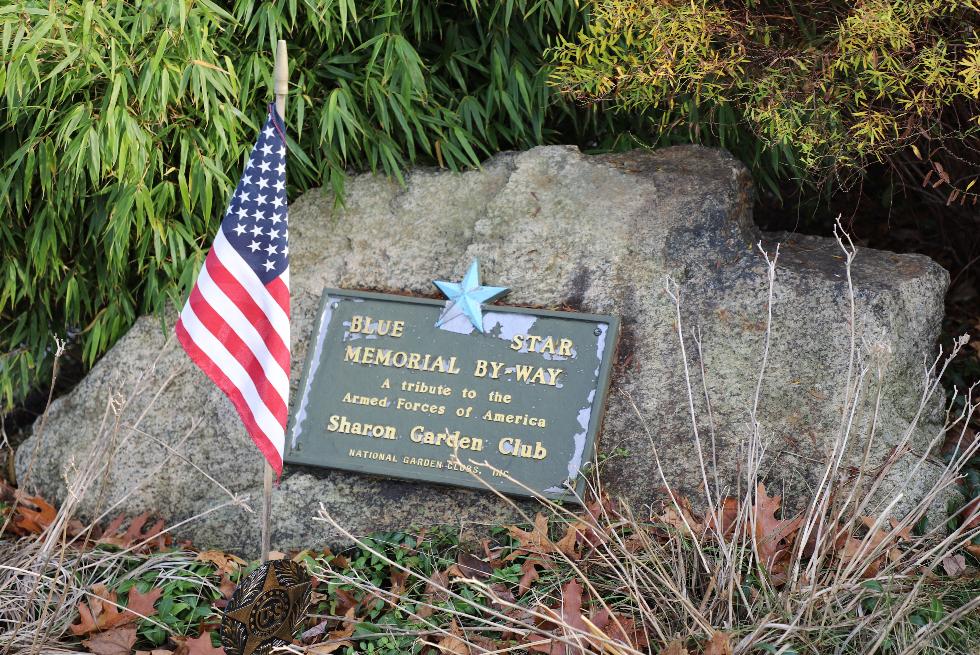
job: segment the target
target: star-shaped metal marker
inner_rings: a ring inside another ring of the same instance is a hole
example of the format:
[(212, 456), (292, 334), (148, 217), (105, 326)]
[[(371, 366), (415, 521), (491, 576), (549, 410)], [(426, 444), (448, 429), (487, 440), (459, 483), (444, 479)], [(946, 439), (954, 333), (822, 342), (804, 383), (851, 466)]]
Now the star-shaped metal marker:
[(296, 562), (285, 560), (273, 560), (257, 569), (243, 580), (232, 595), (225, 611), (220, 630), (221, 641), (227, 655), (265, 655), (274, 647), (291, 643), (297, 625), (304, 617), (310, 594), (310, 578)]
[(502, 296), (508, 292), (510, 288), (502, 287), (481, 286), (478, 261), (474, 259), (460, 284), (443, 281), (434, 281), (434, 284), (449, 300), (435, 326), (440, 326), (462, 315), (467, 316), (472, 324), (478, 331), (483, 332), (482, 304), (490, 302)]

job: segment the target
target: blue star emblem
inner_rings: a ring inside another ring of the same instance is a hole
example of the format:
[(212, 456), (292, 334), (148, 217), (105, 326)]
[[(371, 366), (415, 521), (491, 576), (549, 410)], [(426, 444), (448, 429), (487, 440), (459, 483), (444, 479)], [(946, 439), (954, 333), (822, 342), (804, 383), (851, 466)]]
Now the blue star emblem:
[(466, 273), (461, 283), (455, 283), (443, 281), (434, 281), (435, 285), (449, 300), (435, 326), (440, 326), (462, 315), (466, 316), (478, 331), (483, 332), (482, 304), (493, 301), (508, 292), (509, 288), (503, 287), (481, 286), (478, 261), (474, 259)]

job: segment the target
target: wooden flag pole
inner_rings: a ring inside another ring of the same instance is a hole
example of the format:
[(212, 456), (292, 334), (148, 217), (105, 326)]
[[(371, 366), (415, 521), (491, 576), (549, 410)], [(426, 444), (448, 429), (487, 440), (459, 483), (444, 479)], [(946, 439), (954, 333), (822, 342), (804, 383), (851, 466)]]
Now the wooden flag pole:
[[(288, 92), (288, 61), (286, 40), (279, 39), (277, 45), (273, 78), (276, 111), (285, 125), (286, 96)], [(267, 461), (264, 467), (263, 492), (263, 501), (261, 517), (261, 556), (263, 564), (268, 562), (271, 545), (271, 501), (274, 476), (274, 471)]]

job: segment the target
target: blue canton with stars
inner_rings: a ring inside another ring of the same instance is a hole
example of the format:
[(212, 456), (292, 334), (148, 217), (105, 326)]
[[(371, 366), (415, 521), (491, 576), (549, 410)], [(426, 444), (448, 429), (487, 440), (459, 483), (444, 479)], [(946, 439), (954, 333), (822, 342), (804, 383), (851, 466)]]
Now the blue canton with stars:
[(221, 227), (228, 241), (248, 264), (265, 285), (283, 273), (288, 266), (287, 200), (285, 186), (285, 154), (284, 129), (275, 109), (270, 107), (269, 117), (251, 153), (242, 177), (230, 202)]

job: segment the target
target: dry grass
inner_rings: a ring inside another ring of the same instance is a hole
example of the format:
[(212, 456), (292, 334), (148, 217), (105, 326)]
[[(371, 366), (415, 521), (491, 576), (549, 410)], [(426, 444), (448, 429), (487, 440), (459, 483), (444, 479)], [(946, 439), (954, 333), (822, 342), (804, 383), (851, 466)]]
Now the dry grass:
[[(0, 654), (59, 652), (78, 650), (70, 638), (69, 627), (77, 618), (77, 607), (91, 592), (93, 585), (110, 580), (118, 583), (153, 568), (160, 570), (160, 580), (180, 575), (197, 554), (178, 550), (147, 556), (143, 551), (151, 542), (189, 522), (203, 519), (209, 514), (233, 504), (249, 510), (246, 497), (237, 497), (202, 471), (202, 475), (230, 497), (227, 501), (119, 549), (94, 549), (90, 547), (101, 525), (150, 479), (154, 472), (119, 493), (112, 503), (106, 504), (104, 482), (116, 452), (130, 438), (150, 438), (160, 444), (164, 441), (142, 431), (139, 425), (163, 390), (180, 371), (176, 371), (157, 387), (149, 384), (158, 359), (140, 377), (128, 396), (113, 393), (106, 404), (99, 435), (90, 450), (64, 465), (64, 478), (68, 493), (55, 518), (40, 536), (0, 541)], [(158, 470), (174, 465), (175, 458), (188, 462), (179, 452), (181, 446), (197, 427), (196, 423), (171, 446), (167, 446), (168, 456), (161, 459)], [(26, 487), (37, 452), (43, 443), (47, 409), (39, 420), (34, 452), (21, 485)], [(96, 516), (84, 523), (78, 519), (78, 509), (82, 498), (98, 498)], [(150, 398), (148, 404), (132, 422), (126, 421), (127, 411), (143, 396)], [(3, 529), (16, 513), (12, 511), (8, 513)]]

